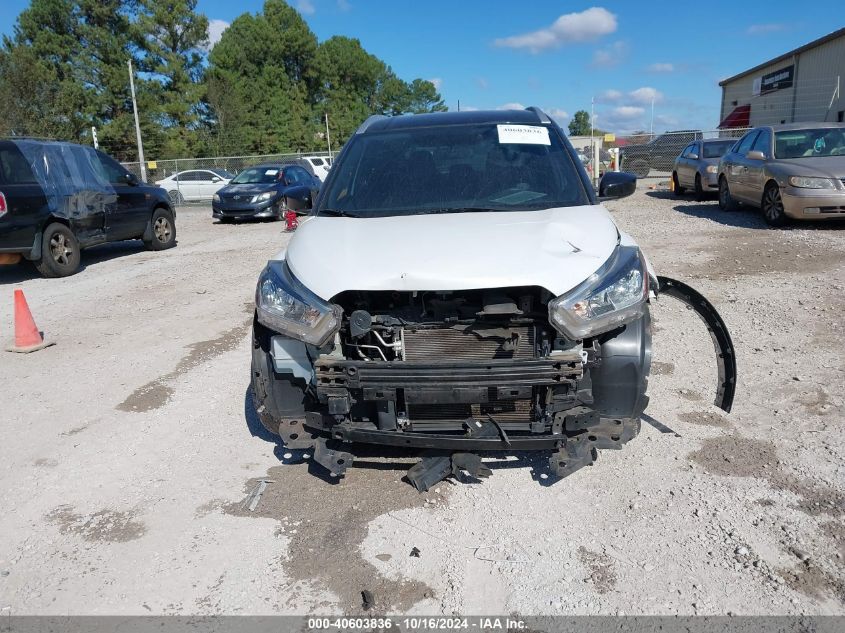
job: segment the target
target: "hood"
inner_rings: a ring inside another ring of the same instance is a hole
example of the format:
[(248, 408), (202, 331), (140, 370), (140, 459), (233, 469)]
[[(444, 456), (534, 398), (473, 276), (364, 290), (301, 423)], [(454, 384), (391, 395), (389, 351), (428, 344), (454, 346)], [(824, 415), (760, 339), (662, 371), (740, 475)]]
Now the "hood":
[(263, 184), (259, 183), (257, 184), (229, 184), (216, 192), (219, 194), (232, 195), (236, 194), (247, 195), (253, 195), (263, 193), (269, 191), (277, 191), (278, 184)]
[(825, 157), (806, 157), (794, 159), (777, 159), (769, 164), (772, 171), (791, 176), (814, 176), (838, 179), (845, 178), (845, 156), (827, 156)]
[(316, 217), (300, 226), (286, 249), (277, 257), (286, 259), (293, 274), (314, 293), (326, 300), (345, 290), (388, 290), (405, 291), (474, 289), (533, 285), (542, 287), (559, 296), (585, 279), (604, 263), (617, 245), (619, 233), (608, 212), (602, 206), (579, 206), (524, 212), (486, 212), (371, 218)]

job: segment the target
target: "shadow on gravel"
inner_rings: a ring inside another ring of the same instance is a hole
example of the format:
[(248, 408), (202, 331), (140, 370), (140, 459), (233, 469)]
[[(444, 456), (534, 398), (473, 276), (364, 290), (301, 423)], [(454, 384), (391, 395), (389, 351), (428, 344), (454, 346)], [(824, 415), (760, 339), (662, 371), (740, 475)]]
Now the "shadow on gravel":
[[(82, 273), (91, 267), (116, 258), (139, 253), (147, 251), (140, 240), (126, 240), (128, 241), (115, 242), (84, 249), (81, 254), (81, 262), (78, 274)], [(22, 260), (19, 264), (7, 266), (0, 266), (0, 284), (12, 284), (42, 277), (31, 262)]]
[(682, 196), (678, 196), (668, 191), (650, 191), (645, 194), (653, 198), (672, 201), (678, 203), (672, 208), (676, 211), (697, 218), (707, 219), (719, 224), (736, 228), (761, 229), (776, 231), (783, 231), (792, 229), (815, 230), (838, 230), (845, 229), (845, 220), (833, 219), (818, 222), (812, 221), (793, 221), (784, 227), (776, 228), (769, 226), (764, 220), (759, 209), (748, 206), (740, 206), (738, 210), (725, 212), (720, 209), (716, 198), (700, 202)]

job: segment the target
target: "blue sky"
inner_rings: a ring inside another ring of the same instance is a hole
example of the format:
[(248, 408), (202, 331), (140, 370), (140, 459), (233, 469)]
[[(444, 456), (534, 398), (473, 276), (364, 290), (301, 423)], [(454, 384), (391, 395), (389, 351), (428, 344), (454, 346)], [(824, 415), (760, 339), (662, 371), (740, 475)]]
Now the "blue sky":
[[(520, 3), (509, 0), (429, 0), (412, 2), (369, 0), (289, 0), (299, 9), (321, 41), (336, 34), (359, 38), (366, 49), (387, 62), (404, 79), (420, 77), (435, 81), (450, 109), (461, 108), (499, 108), (510, 104), (539, 105), (565, 124), (577, 109), (590, 110), (591, 98), (595, 98), (596, 126), (620, 132), (649, 128), (654, 99), (654, 131), (692, 127), (710, 129), (718, 124), (720, 96), (718, 81), (844, 26), (841, 0), (817, 0), (801, 3), (773, 0), (764, 4), (717, 0), (706, 2), (574, 2), (559, 0), (530, 0)], [(264, 0), (199, 0), (198, 9), (208, 16), (217, 32), (241, 13), (259, 11)], [(1, 0), (0, 5), (0, 30), (9, 34), (18, 13), (29, 4), (29, 0)]]

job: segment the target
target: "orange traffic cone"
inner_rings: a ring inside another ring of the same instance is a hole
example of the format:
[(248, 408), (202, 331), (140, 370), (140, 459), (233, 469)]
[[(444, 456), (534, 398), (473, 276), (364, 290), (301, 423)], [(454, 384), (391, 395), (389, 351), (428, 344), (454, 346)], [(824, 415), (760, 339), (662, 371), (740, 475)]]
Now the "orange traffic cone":
[(54, 344), (55, 343), (45, 341), (43, 335), (38, 329), (35, 323), (22, 290), (18, 289), (14, 290), (15, 312), (15, 336), (14, 345), (6, 348), (6, 351), (14, 352), (27, 353), (39, 350)]

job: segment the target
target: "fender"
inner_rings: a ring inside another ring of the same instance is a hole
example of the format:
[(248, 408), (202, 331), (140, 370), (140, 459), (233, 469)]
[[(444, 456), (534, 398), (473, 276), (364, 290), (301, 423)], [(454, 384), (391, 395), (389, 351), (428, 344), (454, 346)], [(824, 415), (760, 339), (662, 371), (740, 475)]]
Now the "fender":
[(667, 277), (658, 276), (658, 294), (664, 294), (674, 297), (695, 311), (705, 324), (713, 342), (717, 357), (718, 375), (717, 391), (714, 404), (726, 412), (730, 412), (734, 399), (737, 373), (735, 351), (733, 344), (725, 323), (712, 304), (697, 291), (684, 283)]

